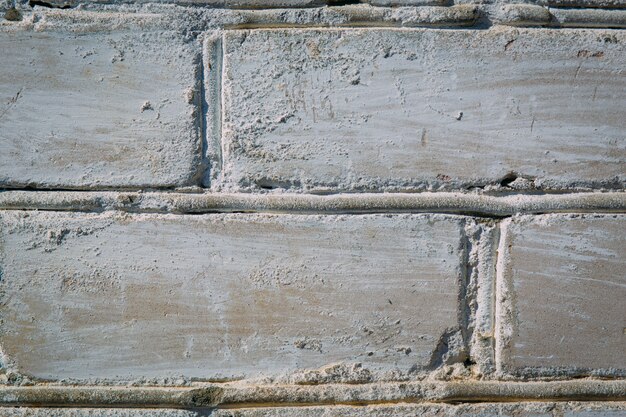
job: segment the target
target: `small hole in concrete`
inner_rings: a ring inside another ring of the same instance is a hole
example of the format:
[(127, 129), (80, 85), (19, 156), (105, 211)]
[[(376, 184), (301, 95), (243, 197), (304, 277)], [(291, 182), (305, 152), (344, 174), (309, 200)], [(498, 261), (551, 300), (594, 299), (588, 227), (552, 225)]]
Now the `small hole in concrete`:
[(500, 185), (504, 187), (507, 187), (519, 177), (514, 173), (509, 173), (503, 177), (500, 182)]

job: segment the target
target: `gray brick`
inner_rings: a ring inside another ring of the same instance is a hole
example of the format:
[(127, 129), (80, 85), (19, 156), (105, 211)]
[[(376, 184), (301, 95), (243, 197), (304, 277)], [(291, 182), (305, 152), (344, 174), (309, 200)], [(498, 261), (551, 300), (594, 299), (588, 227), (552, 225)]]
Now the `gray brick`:
[(626, 215), (545, 215), (536, 217), (525, 216), (514, 219), (505, 226), (499, 251), (501, 256), (500, 309), (500, 365), (503, 370), (519, 374), (571, 374), (626, 375), (626, 263), (626, 247), (623, 240), (626, 235)]
[(305, 382), (324, 380), (365, 382), (379, 371), (427, 370), (442, 360), (439, 355), (455, 356), (452, 341), (444, 339), (459, 328), (459, 302), (464, 250), (463, 226), (472, 220), (460, 216), (426, 215), (302, 216), (294, 215), (142, 215), (3, 212), (1, 218), (0, 264), (2, 268), (2, 334), (0, 341), (9, 366), (34, 377), (51, 379), (136, 378), (180, 375), (213, 379), (257, 376), (329, 366), (320, 371), (300, 372), (293, 378)]
[(404, 190), (449, 189), (509, 183), (517, 176), (516, 188), (558, 189), (597, 186), (624, 187), (623, 163), (626, 153), (623, 131), (626, 121), (624, 75), (618, 70), (626, 65), (626, 35), (618, 31), (497, 28), (489, 30), (377, 29), (268, 30), (232, 31), (224, 34), (224, 107), (222, 137), (224, 144), (223, 186), (236, 188), (290, 188), (298, 190)]
[[(200, 158), (199, 119), (199, 46), (184, 42), (182, 35), (152, 28), (111, 30), (114, 26), (124, 26), (123, 18), (101, 27), (95, 19), (93, 25), (84, 24), (78, 31), (39, 31), (6, 28), (0, 29), (0, 55), (3, 61), (0, 76), (0, 187), (78, 188), (125, 187), (156, 187), (193, 184)], [(78, 15), (77, 19), (84, 19), (90, 16)]]

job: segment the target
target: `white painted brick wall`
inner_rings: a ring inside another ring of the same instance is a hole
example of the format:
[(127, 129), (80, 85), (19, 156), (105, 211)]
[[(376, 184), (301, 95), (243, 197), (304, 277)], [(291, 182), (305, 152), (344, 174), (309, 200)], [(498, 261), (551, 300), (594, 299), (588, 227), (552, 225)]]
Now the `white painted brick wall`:
[(626, 3), (622, 0), (552, 0), (527, 3), (418, 0), (371, 0), (358, 2), (223, 0), (138, 2), (55, 0), (0, 4), (0, 416), (381, 416), (385, 415), (593, 417), (626, 415), (626, 77)]

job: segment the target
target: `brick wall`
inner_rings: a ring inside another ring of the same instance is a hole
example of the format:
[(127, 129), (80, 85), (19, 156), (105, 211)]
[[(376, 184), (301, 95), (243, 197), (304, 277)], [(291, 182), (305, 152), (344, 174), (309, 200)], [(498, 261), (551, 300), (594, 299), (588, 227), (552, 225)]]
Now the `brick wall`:
[(34, 1), (11, 0), (0, 7), (0, 151), (0, 416), (476, 416), (616, 417), (626, 415), (626, 26), (626, 3), (622, 0), (548, 0), (523, 3), (422, 0), (326, 2), (320, 0)]

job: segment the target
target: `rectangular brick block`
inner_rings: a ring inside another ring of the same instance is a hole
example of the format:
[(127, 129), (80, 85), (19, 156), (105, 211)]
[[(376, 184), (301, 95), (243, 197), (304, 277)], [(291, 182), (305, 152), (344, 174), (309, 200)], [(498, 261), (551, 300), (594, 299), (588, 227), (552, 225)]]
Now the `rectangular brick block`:
[(513, 183), (512, 187), (555, 189), (596, 186), (624, 187), (626, 96), (625, 53), (626, 33), (607, 30), (577, 30), (521, 29), (499, 27), (488, 30), (385, 29), (332, 29), (228, 31), (223, 37), (223, 185), (236, 188), (287, 188), (315, 191), (338, 190), (404, 190), (449, 189)]
[(498, 315), (500, 329), (498, 353), (501, 370), (524, 375), (563, 373), (568, 374), (626, 375), (626, 256), (626, 215), (546, 215), (541, 216), (523, 216), (506, 223), (499, 251), (501, 258), (501, 276), (499, 284), (499, 302), (503, 304)]
[[(441, 355), (453, 356), (464, 349), (454, 337), (461, 324), (459, 300), (465, 268), (460, 267), (465, 256), (464, 227), (472, 218), (441, 215), (374, 215), (352, 216), (280, 215), (165, 215), (89, 214), (50, 212), (5, 212), (1, 214), (0, 264), (2, 271), (1, 344), (9, 367), (31, 376), (48, 379), (133, 378), (179, 375), (212, 379), (249, 377), (321, 367), (333, 363), (347, 363), (349, 381), (367, 381), (376, 371), (416, 371), (430, 369), (442, 360)], [(298, 374), (303, 381), (332, 376), (333, 370)]]
[[(75, 31), (53, 30), (38, 31), (4, 28), (0, 32), (0, 53), (2, 64), (0, 75), (0, 187), (75, 188), (127, 187), (168, 187), (193, 183), (201, 157), (199, 130), (200, 77), (199, 46), (184, 41), (181, 34), (152, 28), (110, 30), (94, 22), (92, 26), (86, 25)], [(122, 17), (108, 26), (124, 26)]]

